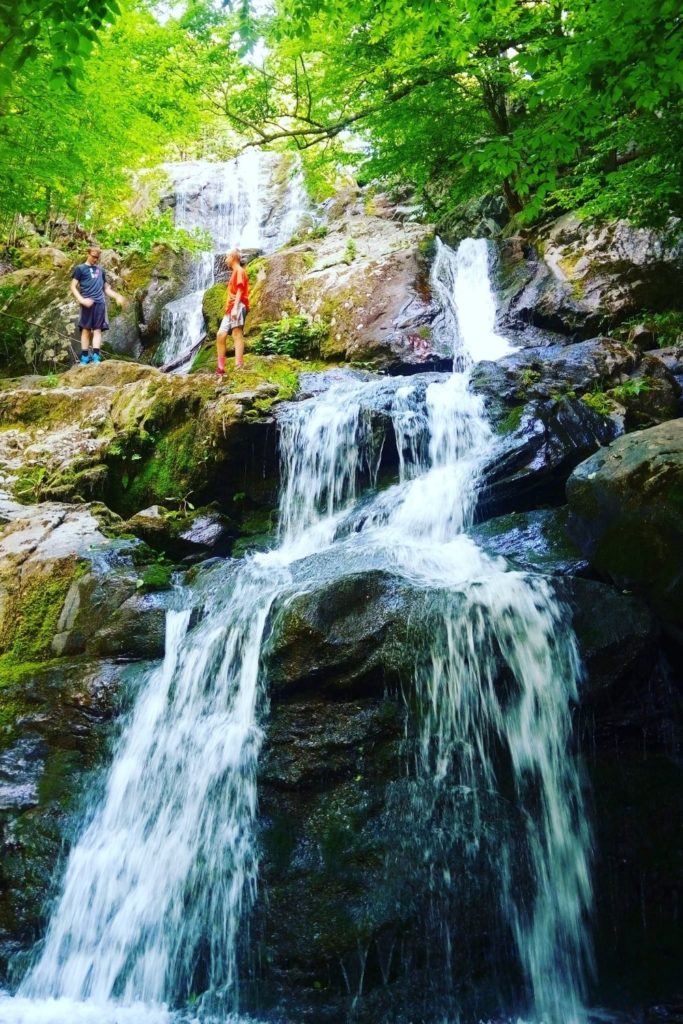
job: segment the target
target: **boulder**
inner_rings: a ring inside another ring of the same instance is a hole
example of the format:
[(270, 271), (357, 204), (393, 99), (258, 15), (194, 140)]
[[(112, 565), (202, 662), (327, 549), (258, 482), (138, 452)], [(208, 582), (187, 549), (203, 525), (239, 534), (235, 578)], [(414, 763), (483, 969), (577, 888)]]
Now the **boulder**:
[(426, 615), (430, 600), (425, 592), (389, 572), (378, 570), (354, 573), (322, 583), (286, 602), (274, 615), (268, 647), (268, 679), (270, 692), (276, 697), (310, 688), (323, 693), (337, 693), (347, 695), (380, 696), (385, 692), (388, 676), (396, 679), (402, 670), (414, 664), (414, 653), (408, 642), (410, 619), (419, 606)]
[(497, 238), (509, 222), (510, 214), (503, 197), (495, 194), (488, 194), (462, 203), (438, 222), (436, 231), (445, 243), (455, 249), (464, 238)]
[[(354, 189), (346, 195), (339, 194), (328, 208), (328, 233), (256, 261), (250, 274), (253, 295), (249, 326), (250, 331), (284, 316), (303, 315), (328, 327), (327, 334), (320, 344), (320, 354), (324, 359), (362, 362), (393, 371), (408, 367), (432, 367), (444, 359), (432, 337), (431, 325), (437, 313), (429, 288), (427, 264), (432, 236), (427, 226), (387, 218), (384, 207), (376, 212), (370, 203), (366, 209)], [(217, 316), (212, 306), (211, 323)]]
[(600, 337), (573, 344), (557, 345), (521, 349), (495, 362), (480, 362), (472, 370), (472, 385), (474, 390), (508, 403), (548, 398), (567, 394), (579, 396), (595, 388), (605, 389), (622, 382), (637, 366), (637, 356), (621, 343), (608, 337)]
[(677, 419), (618, 439), (606, 449), (599, 451), (576, 468), (567, 483), (571, 533), (592, 565), (620, 585), (634, 589), (643, 594), (665, 623), (683, 639), (683, 441), (683, 420)]
[(501, 243), (499, 274), (501, 293), (500, 313), (503, 323), (513, 327), (528, 323), (586, 337), (600, 330), (606, 320), (615, 325), (644, 309), (655, 311), (671, 308), (683, 267), (683, 234), (680, 221), (673, 219), (662, 229), (638, 228), (624, 220), (600, 224), (580, 220), (575, 214), (566, 214), (539, 232), (531, 245), (513, 237)]
[(662, 359), (646, 354), (642, 358), (638, 370), (617, 389), (618, 398), (625, 410), (625, 420), (627, 429), (641, 428), (661, 423), (674, 418), (679, 414), (681, 395), (681, 387)]
[(568, 509), (564, 507), (556, 509), (544, 509), (513, 513), (487, 520), (470, 528), (467, 533), (488, 555), (505, 558), (511, 565), (530, 572), (562, 576), (585, 576), (589, 571), (589, 564), (567, 533)]
[(563, 398), (557, 401), (535, 401), (514, 408), (497, 424), (501, 437), (483, 466), (480, 491), (479, 511), (487, 516), (512, 511), (524, 511), (543, 504), (563, 504), (564, 487), (568, 474), (592, 452), (613, 440), (619, 431), (618, 425), (608, 417), (598, 414), (580, 399)]
[(191, 272), (192, 268), (192, 261), (188, 253), (182, 250), (178, 252), (159, 246), (155, 252), (150, 275), (136, 293), (136, 299), (139, 321), (138, 326), (143, 347), (148, 348), (158, 343), (161, 339), (161, 313), (166, 303), (181, 297), (192, 290)]

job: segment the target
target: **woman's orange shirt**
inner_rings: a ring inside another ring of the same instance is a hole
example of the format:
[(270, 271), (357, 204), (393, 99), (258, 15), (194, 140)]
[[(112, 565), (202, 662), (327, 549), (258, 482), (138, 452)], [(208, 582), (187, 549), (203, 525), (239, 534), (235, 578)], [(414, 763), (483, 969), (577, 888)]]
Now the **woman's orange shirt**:
[(248, 311), (249, 307), (249, 280), (244, 268), (240, 267), (233, 271), (229, 281), (226, 308), (226, 314), (232, 309), (234, 301), (238, 293), (241, 292), (241, 301)]

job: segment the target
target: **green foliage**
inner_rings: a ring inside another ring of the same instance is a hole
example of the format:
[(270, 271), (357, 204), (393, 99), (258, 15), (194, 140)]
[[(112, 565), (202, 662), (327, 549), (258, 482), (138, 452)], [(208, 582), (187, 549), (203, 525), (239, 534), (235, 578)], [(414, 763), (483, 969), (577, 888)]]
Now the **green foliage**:
[(631, 333), (635, 328), (643, 326), (653, 334), (659, 349), (683, 343), (683, 312), (674, 310), (660, 313), (645, 313), (627, 320), (614, 332), (616, 336), (623, 337), (629, 342)]
[(351, 236), (346, 243), (343, 259), (347, 264), (351, 264), (357, 256), (357, 245), (354, 239)]
[[(161, 25), (143, 2), (127, 1), (123, 17), (107, 28), (103, 18), (92, 32), (98, 32), (97, 53), (88, 63), (87, 78), (73, 74), (66, 80), (65, 64), (55, 79), (55, 61), (65, 61), (73, 69), (66, 43), (45, 18), (35, 40), (36, 54), (12, 73), (12, 87), (0, 101), (0, 233), (12, 242), (26, 230), (17, 216), (29, 217), (47, 234), (46, 241), (66, 233), (83, 238), (122, 218), (125, 206), (135, 199), (135, 219), (144, 219), (144, 209), (150, 201), (146, 179), (132, 180), (131, 171), (163, 161), (170, 143), (186, 144), (198, 135), (211, 118), (197, 82), (185, 82), (177, 72), (181, 51), (192, 49), (192, 35), (173, 17)], [(49, 4), (50, 9), (78, 7), (80, 14), (65, 31), (71, 39), (102, 4), (77, 5), (71, 0)], [(19, 8), (38, 7), (37, 3), (21, 0)]]
[(321, 322), (312, 322), (305, 316), (284, 317), (279, 321), (262, 325), (260, 335), (251, 346), (252, 351), (262, 355), (282, 355), (294, 358), (309, 358), (319, 350), (320, 343), (328, 334), (328, 326)]
[(98, 240), (103, 246), (116, 249), (120, 253), (138, 253), (144, 256), (149, 256), (156, 245), (162, 244), (176, 252), (183, 249), (193, 254), (212, 248), (209, 236), (200, 232), (191, 232), (175, 227), (171, 211), (151, 210), (141, 219), (129, 216), (123, 218), (118, 222), (112, 223), (99, 233)]
[(97, 39), (97, 33), (105, 24), (114, 20), (121, 13), (117, 0), (90, 0), (86, 5), (79, 0), (50, 0), (43, 2), (36, 0), (0, 0), (0, 94), (11, 86), (13, 74), (27, 64), (41, 58), (41, 43), (47, 35), (51, 44), (50, 71), (52, 78), (72, 81), (84, 75), (85, 64)]
[[(253, 142), (294, 143), (304, 154), (304, 172), (322, 184), (324, 159), (337, 173), (355, 164), (366, 181), (381, 175), (387, 182), (411, 183), (434, 218), (474, 195), (493, 190), (504, 195), (511, 212), (525, 221), (579, 206), (594, 216), (622, 215), (645, 223), (661, 222), (672, 212), (681, 212), (683, 43), (678, 0), (565, 0), (531, 0), (444, 0), (438, 3), (400, 4), (393, 0), (277, 0), (274, 15), (260, 24), (268, 45), (265, 72), (248, 64), (232, 68), (228, 116)], [(345, 153), (340, 141), (356, 135)]]
[(606, 392), (599, 390), (595, 390), (582, 396), (581, 400), (591, 408), (595, 412), (601, 415), (610, 415), (614, 408), (613, 404)]
[(610, 395), (614, 397), (617, 401), (621, 401), (636, 397), (650, 390), (650, 382), (645, 378), (630, 378), (622, 384), (617, 386), (610, 390)]

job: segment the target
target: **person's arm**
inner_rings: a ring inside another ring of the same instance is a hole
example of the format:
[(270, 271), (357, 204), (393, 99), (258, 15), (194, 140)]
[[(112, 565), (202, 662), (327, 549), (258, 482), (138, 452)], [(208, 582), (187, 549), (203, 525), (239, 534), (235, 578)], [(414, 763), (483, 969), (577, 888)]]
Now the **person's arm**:
[(80, 294), (79, 281), (77, 277), (72, 277), (70, 284), (70, 290), (72, 295), (81, 306), (88, 308), (92, 306), (94, 302), (93, 299), (84, 297)]
[(105, 295), (115, 300), (119, 306), (124, 307), (127, 303), (126, 298), (116, 291), (106, 282), (104, 288)]

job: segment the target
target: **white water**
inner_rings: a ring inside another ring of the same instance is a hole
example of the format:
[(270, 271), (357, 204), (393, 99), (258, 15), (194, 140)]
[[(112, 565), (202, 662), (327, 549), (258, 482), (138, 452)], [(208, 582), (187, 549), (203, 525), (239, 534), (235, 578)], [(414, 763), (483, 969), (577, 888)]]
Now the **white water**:
[(200, 229), (211, 237), (212, 249), (197, 258), (192, 269), (191, 293), (167, 304), (162, 313), (162, 340), (156, 360), (161, 364), (172, 363), (199, 342), (205, 333), (202, 306), (203, 293), (214, 283), (215, 258), (235, 247), (270, 252), (287, 241), (294, 233), (306, 210), (307, 200), (301, 170), (295, 167), (279, 188), (276, 181), (283, 157), (251, 150), (233, 160), (224, 162), (201, 160), (165, 164), (176, 194), (175, 225), (190, 231)]
[[(573, 640), (547, 587), (484, 555), (463, 532), (472, 519), (479, 468), (493, 441), (480, 401), (468, 391), (466, 371), (445, 378), (348, 381), (287, 409), (282, 426), (283, 489), (279, 548), (214, 571), (199, 598), (205, 617), (189, 631), (190, 610), (169, 613), (166, 660), (146, 680), (116, 752), (103, 798), (69, 857), (62, 892), (40, 954), (15, 1000), (0, 1001), (0, 1020), (9, 1024), (153, 1024), (170, 1019), (166, 1005), (183, 1005), (198, 986), (205, 992), (189, 1016), (228, 1022), (238, 1010), (237, 955), (258, 875), (251, 830), (256, 806), (256, 770), (265, 698), (258, 681), (261, 641), (269, 609), (279, 596), (292, 592), (296, 560), (324, 550), (334, 553), (340, 567), (383, 566), (434, 592), (441, 619), (430, 646), (428, 665), (415, 678), (422, 705), (413, 772), (428, 784), (414, 810), (425, 826), (425, 857), (439, 861), (438, 836), (431, 837), (430, 822), (443, 795), (454, 801), (469, 793), (478, 818), (478, 792), (497, 791), (495, 740), (509, 752), (530, 878), (530, 892), (517, 885), (514, 860), (505, 846), (490, 867), (498, 880), (501, 912), (514, 936), (532, 1010), (548, 1024), (576, 1024), (584, 1019), (581, 1003), (583, 968), (587, 955), (584, 920), (590, 899), (589, 844), (578, 771), (569, 750), (569, 704), (575, 696), (578, 667)], [(479, 341), (469, 303), (474, 293), (458, 287), (460, 273), (488, 281), (485, 243), (467, 243), (456, 255), (442, 248), (435, 269), (435, 286), (453, 279), (461, 349), (455, 351), (466, 364), (479, 358)], [(392, 420), (401, 451), (401, 481), (373, 498), (353, 526), (364, 488), (371, 495), (382, 452), (372, 427), (378, 407)], [(497, 684), (499, 650), (513, 680), (503, 696)], [(469, 841), (474, 852), (482, 838), (482, 821)], [(480, 339), (489, 353), (488, 327)]]

